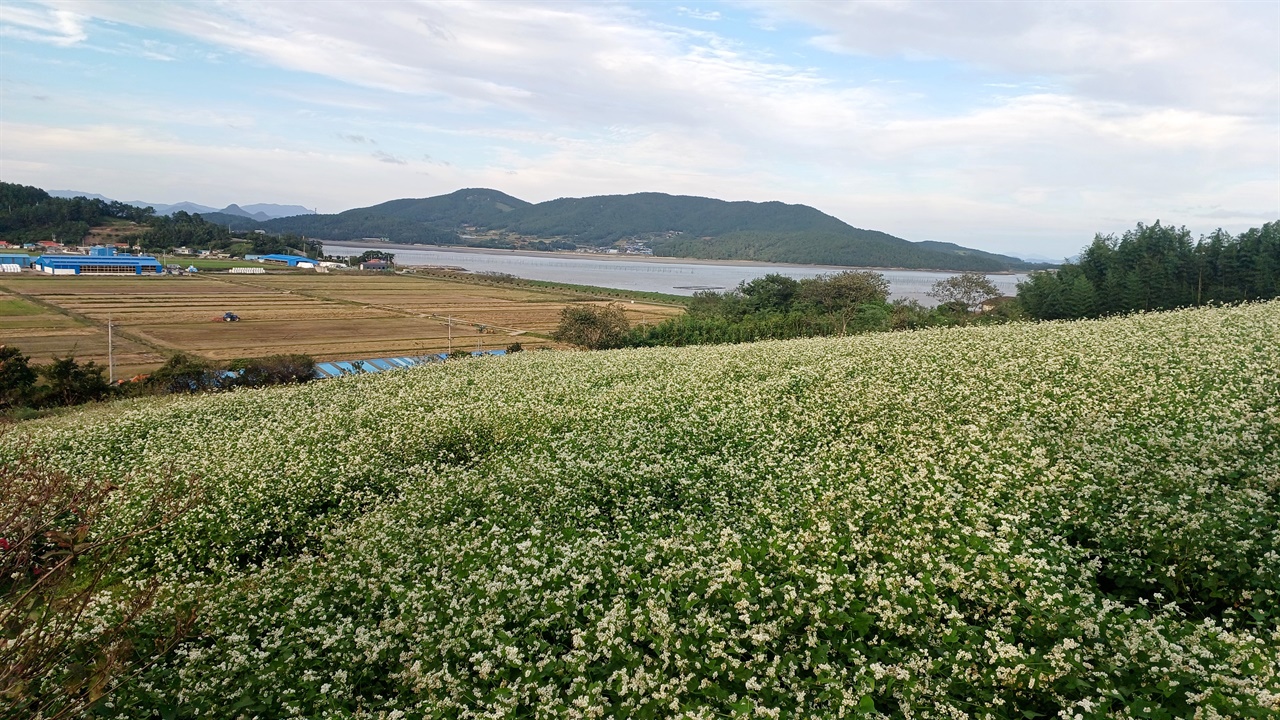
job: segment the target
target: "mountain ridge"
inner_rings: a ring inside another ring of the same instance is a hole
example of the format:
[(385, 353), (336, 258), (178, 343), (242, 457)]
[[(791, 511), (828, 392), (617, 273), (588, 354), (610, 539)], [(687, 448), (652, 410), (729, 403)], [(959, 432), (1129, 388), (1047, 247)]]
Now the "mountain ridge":
[(880, 231), (858, 228), (809, 206), (779, 202), (726, 201), (712, 198), (651, 192), (556, 199), (534, 204), (488, 188), (465, 188), (448, 194), (426, 198), (403, 198), (328, 216), (320, 215), (272, 220), (259, 227), (270, 232), (293, 232), (335, 241), (377, 237), (400, 243), (455, 244), (484, 247), (549, 249), (548, 242), (560, 247), (603, 248), (627, 242), (643, 245), (659, 256), (868, 267), (886, 267), (993, 272), (1043, 267), (1012, 257), (946, 243), (915, 243)]
[(459, 245), (494, 248), (547, 250), (580, 247), (600, 250), (616, 246), (660, 256), (844, 266), (994, 272), (1048, 267), (1017, 258), (938, 241), (913, 242), (881, 231), (856, 227), (808, 205), (779, 202), (729, 201), (706, 197), (649, 192), (556, 199), (535, 204), (490, 188), (464, 188), (447, 194), (422, 198), (401, 198), (333, 214), (304, 214), (263, 219), (267, 213), (254, 206), (233, 205), (200, 213), (205, 219), (234, 231), (262, 230), (271, 233), (291, 233), (334, 242), (378, 239), (404, 244)]
[[(241, 206), (233, 203), (222, 209), (187, 201), (170, 204), (149, 202), (137, 200), (119, 201), (140, 208), (151, 207), (157, 215), (170, 215), (181, 210), (191, 214), (203, 214), (220, 213), (245, 217), (259, 221), (263, 221), (296, 215), (314, 214), (313, 210), (300, 205), (284, 205), (268, 203), (258, 203)], [(114, 202), (114, 199), (100, 194), (74, 190), (52, 190), (46, 191), (52, 197), (68, 199), (78, 197), (101, 200), (105, 202)]]

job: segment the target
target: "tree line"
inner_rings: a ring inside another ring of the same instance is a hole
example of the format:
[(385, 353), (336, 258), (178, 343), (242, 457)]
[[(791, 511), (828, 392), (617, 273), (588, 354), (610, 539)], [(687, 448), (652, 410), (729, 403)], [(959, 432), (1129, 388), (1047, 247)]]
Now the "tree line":
[(1185, 227), (1140, 223), (1120, 236), (1099, 234), (1076, 261), (1064, 263), (1059, 269), (1034, 272), (1018, 286), (1017, 298), (1003, 298), (985, 275), (963, 272), (935, 283), (929, 294), (941, 303), (931, 310), (913, 301), (888, 301), (888, 284), (879, 273), (854, 270), (800, 281), (776, 273), (744, 283), (729, 292), (696, 292), (685, 313), (654, 325), (630, 326), (621, 306), (571, 306), (564, 310), (555, 337), (560, 341), (591, 349), (749, 342), (1027, 319), (1044, 320), (1089, 318), (1142, 311), (1166, 310), (1201, 305), (1280, 298), (1280, 224), (1278, 220), (1233, 236), (1222, 229), (1194, 241)]
[(209, 221), (200, 215), (179, 211), (167, 216), (156, 215), (152, 207), (142, 208), (114, 201), (84, 198), (54, 198), (42, 189), (0, 181), (0, 237), (14, 242), (27, 243), (57, 238), (62, 243), (80, 243), (96, 227), (118, 220), (136, 223), (137, 230), (125, 238), (147, 251), (160, 252), (180, 247), (225, 251), (232, 255), (288, 253), (317, 257), (322, 250), (320, 242), (295, 234), (267, 234), (252, 232), (233, 232), (226, 227)]
[(936, 308), (927, 308), (913, 300), (888, 301), (889, 284), (882, 274), (866, 271), (847, 271), (800, 280), (777, 274), (765, 275), (725, 292), (703, 291), (692, 296), (685, 313), (654, 325), (631, 326), (621, 306), (572, 305), (563, 309), (555, 339), (589, 349), (754, 342), (759, 340), (841, 335), (984, 322), (1002, 322), (1020, 317), (1017, 307), (1009, 304), (988, 312), (980, 312), (982, 303), (1000, 294), (987, 277), (968, 272), (935, 283), (930, 294), (941, 302)]
[(1058, 270), (1033, 273), (1018, 289), (1018, 300), (1029, 316), (1036, 319), (1080, 319), (1140, 311), (1163, 310), (1209, 304), (1238, 302), (1280, 297), (1280, 221), (1268, 223), (1235, 236), (1220, 229), (1195, 241), (1185, 227), (1177, 228), (1157, 222), (1152, 225), (1140, 224), (1119, 236), (1098, 234), (1076, 261), (1063, 264)]
[(232, 232), (223, 226), (209, 222), (199, 214), (190, 214), (184, 211), (178, 211), (169, 216), (159, 216), (150, 221), (148, 230), (137, 239), (139, 246), (151, 252), (158, 252), (180, 247), (225, 252), (231, 255), (243, 257), (248, 254), (294, 254), (314, 258), (318, 257), (323, 250), (320, 241), (294, 234), (270, 234), (251, 232)]
[(81, 362), (70, 356), (57, 358), (44, 365), (35, 364), (15, 346), (0, 345), (0, 414), (21, 415), (23, 409), (34, 411), (127, 397), (221, 391), (244, 387), (259, 387), (310, 382), (315, 376), (315, 362), (310, 356), (297, 354), (235, 360), (223, 365), (181, 353), (174, 355), (160, 368), (136, 380), (112, 383), (106, 375), (108, 369), (92, 361)]

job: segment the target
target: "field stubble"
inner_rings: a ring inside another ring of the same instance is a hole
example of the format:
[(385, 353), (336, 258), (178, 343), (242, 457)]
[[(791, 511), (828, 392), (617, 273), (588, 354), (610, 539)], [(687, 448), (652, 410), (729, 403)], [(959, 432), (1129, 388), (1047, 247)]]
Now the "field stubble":
[[(174, 352), (186, 352), (216, 360), (301, 352), (322, 360), (425, 354), (456, 348), (500, 349), (515, 341), (530, 349), (554, 344), (548, 339), (567, 303), (590, 301), (576, 293), (469, 283), (463, 280), (390, 275), (314, 274), (292, 273), (241, 278), (231, 276), (133, 277), (49, 277), (28, 275), (2, 279), (9, 292), (0, 296), (1, 303), (12, 300), (10, 312), (0, 304), (0, 342), (16, 345), (38, 362), (69, 354), (105, 365), (107, 361), (106, 323), (110, 320), (116, 329), (115, 348), (118, 377), (154, 369)], [(680, 309), (643, 303), (623, 304), (633, 322), (657, 322)], [(227, 310), (242, 317), (238, 323), (218, 322)]]

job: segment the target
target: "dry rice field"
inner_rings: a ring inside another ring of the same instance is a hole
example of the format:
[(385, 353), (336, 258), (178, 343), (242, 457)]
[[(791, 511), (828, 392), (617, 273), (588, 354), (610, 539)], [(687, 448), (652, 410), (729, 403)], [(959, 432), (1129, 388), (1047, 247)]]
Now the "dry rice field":
[[(518, 341), (527, 349), (555, 346), (549, 338), (565, 305), (600, 301), (566, 291), (508, 287), (458, 279), (423, 276), (285, 273), (243, 277), (224, 274), (148, 277), (53, 277), (27, 273), (0, 279), (0, 344), (16, 345), (36, 363), (67, 355), (107, 364), (107, 321), (112, 325), (116, 377), (125, 377), (153, 369), (179, 350), (217, 361), (284, 353), (306, 353), (322, 361), (443, 352), (449, 349), (497, 349)], [(632, 323), (653, 323), (680, 312), (679, 308), (636, 301), (622, 303)], [(234, 324), (219, 321), (228, 310), (242, 319)]]

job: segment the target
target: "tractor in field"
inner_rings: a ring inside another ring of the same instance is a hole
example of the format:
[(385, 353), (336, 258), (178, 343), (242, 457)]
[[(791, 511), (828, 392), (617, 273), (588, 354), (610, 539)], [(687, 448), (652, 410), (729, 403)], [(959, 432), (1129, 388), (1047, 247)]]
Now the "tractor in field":
[(228, 311), (222, 316), (222, 321), (227, 322), (238, 322), (241, 318), (233, 312)]

